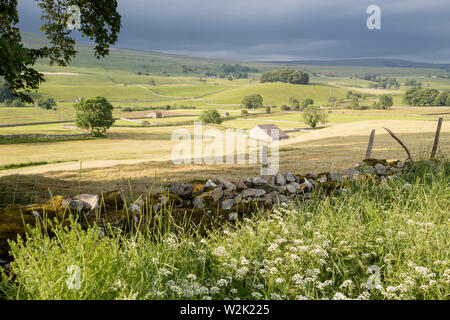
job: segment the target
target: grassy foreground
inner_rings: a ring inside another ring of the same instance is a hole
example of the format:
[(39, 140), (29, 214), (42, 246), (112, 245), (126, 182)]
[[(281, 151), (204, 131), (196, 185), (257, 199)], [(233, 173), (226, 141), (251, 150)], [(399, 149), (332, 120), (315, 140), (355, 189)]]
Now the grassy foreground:
[[(450, 215), (450, 162), (419, 162), (415, 171), (380, 184), (364, 181), (344, 188), (327, 198), (315, 194), (309, 203), (280, 207), (270, 212), (260, 211), (252, 220), (247, 219), (239, 224), (212, 231), (203, 237), (175, 228), (169, 229), (158, 239), (146, 233), (125, 234), (113, 228), (107, 231), (107, 237), (95, 227), (84, 232), (76, 223), (72, 228), (56, 227), (55, 236), (50, 238), (36, 228), (28, 239), (12, 243), (12, 253), (15, 259), (11, 264), (11, 275), (3, 274), (0, 290), (7, 299), (432, 299), (450, 299), (450, 239), (449, 235)], [(77, 287), (77, 274), (80, 280)]]

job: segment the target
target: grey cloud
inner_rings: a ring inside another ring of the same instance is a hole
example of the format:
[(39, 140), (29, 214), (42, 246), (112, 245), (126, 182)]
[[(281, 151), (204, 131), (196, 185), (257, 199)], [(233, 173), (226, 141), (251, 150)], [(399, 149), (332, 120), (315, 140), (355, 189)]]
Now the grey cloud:
[[(162, 51), (207, 57), (253, 60), (270, 60), (383, 57), (408, 58), (423, 61), (450, 62), (450, 30), (449, 26), (450, 8), (448, 0), (310, 0), (134, 0), (121, 0), (118, 5), (123, 18), (123, 28), (117, 46), (123, 47)], [(25, 29), (38, 30), (39, 16), (33, 0), (23, 0), (19, 2), (22, 15), (27, 18), (21, 24)], [(366, 8), (372, 4), (380, 5), (382, 14), (382, 30), (367, 30), (366, 25)]]

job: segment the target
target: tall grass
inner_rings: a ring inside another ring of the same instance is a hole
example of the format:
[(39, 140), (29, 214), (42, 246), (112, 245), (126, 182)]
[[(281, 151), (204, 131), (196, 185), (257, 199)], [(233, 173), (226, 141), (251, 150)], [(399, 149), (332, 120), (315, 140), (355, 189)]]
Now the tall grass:
[[(113, 227), (104, 232), (95, 227), (84, 230), (75, 222), (71, 227), (55, 226), (54, 236), (50, 237), (39, 228), (33, 229), (27, 240), (20, 239), (10, 245), (14, 257), (10, 275), (3, 274), (0, 287), (7, 299), (450, 299), (450, 245), (449, 241), (450, 175), (450, 162), (419, 162), (415, 171), (380, 184), (368, 180), (346, 187), (326, 198), (317, 193), (310, 202), (279, 207), (271, 211), (260, 211), (254, 218), (210, 232), (204, 238), (175, 227), (156, 238), (144, 231), (127, 234)], [(79, 289), (68, 286), (67, 280), (76, 273), (79, 269), (80, 281)]]

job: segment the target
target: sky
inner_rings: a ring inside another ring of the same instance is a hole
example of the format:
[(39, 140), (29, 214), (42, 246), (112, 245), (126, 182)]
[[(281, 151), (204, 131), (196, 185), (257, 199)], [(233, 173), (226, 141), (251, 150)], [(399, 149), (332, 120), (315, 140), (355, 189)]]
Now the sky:
[[(166, 52), (208, 58), (215, 58), (252, 61), (273, 61), (372, 58), (396, 58), (427, 62), (450, 63), (450, 0), (119, 0), (119, 12), (122, 17), (122, 28), (116, 47)], [(23, 32), (39, 32), (40, 12), (35, 0), (19, 0), (20, 27)], [(381, 29), (368, 30), (366, 22), (369, 16), (366, 9), (371, 5), (378, 5), (381, 13)]]

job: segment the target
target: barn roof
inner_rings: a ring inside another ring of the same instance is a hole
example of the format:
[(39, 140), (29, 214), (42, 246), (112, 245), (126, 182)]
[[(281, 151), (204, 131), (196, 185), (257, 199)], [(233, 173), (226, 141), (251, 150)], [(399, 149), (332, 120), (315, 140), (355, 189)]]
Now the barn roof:
[(264, 131), (265, 131), (266, 134), (272, 138), (274, 138), (273, 135), (276, 131), (277, 129), (278, 131), (278, 135), (280, 140), (289, 138), (289, 136), (282, 130), (277, 126), (273, 124), (265, 124), (255, 126)]

